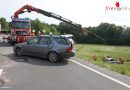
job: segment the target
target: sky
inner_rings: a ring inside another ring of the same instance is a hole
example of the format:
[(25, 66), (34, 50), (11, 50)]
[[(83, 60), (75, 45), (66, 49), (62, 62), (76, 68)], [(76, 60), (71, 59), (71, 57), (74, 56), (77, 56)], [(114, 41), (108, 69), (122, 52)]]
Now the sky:
[[(11, 17), (14, 13), (16, 11), (23, 6), (27, 4), (31, 5), (37, 8), (50, 12), (52, 12), (79, 24), (80, 24), (84, 27), (93, 26), (97, 26), (102, 22), (112, 23), (117, 25), (126, 26), (130, 26), (130, 0), (0, 0), (0, 17), (3, 17), (7, 19), (7, 21), (11, 21)], [(37, 12), (32, 12), (30, 13), (26, 13), (19, 15), (19, 18), (23, 18), (28, 17), (33, 20), (38, 18), (41, 21), (43, 21), (50, 24), (57, 24), (61, 21), (36, 13)], [(117, 3), (115, 2), (119, 2), (121, 10), (110, 10), (110, 8), (117, 8), (115, 4)], [(126, 9), (127, 7), (127, 11)]]

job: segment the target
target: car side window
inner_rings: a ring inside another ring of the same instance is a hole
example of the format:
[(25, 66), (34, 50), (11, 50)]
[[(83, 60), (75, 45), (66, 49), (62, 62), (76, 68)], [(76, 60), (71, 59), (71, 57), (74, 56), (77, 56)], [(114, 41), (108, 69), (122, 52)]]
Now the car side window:
[(44, 45), (48, 44), (47, 40), (45, 38), (41, 38), (39, 42), (40, 45)]
[(37, 44), (39, 40), (40, 39), (36, 37), (32, 39), (29, 41), (29, 44)]
[(66, 38), (60, 37), (56, 37), (54, 38), (57, 43), (65, 45), (70, 45), (70, 44), (67, 40)]
[(45, 45), (50, 44), (52, 43), (51, 38), (47, 37), (43, 37), (45, 38), (41, 38), (41, 41), (40, 39), (39, 44)]

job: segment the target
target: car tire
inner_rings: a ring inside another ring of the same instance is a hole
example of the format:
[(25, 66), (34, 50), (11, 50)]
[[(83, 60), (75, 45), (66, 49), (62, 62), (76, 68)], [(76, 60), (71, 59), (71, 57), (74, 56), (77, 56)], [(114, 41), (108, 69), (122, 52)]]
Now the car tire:
[(54, 63), (60, 60), (60, 55), (58, 55), (58, 53), (53, 51), (49, 53), (48, 56), (49, 61), (50, 61)]
[(22, 49), (18, 47), (17, 47), (15, 51), (16, 55), (20, 57), (21, 55), (22, 57)]

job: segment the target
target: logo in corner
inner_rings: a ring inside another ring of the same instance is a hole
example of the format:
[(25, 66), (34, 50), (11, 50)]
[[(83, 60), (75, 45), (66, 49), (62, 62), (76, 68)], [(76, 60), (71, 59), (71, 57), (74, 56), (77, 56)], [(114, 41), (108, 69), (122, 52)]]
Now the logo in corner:
[(119, 2), (115, 2), (117, 3), (115, 4), (118, 9), (120, 7), (120, 3)]
[(115, 6), (113, 5), (109, 6), (111, 5), (107, 5), (105, 8), (105, 11), (125, 11), (123, 10), (127, 11), (125, 10), (130, 10), (130, 7), (123, 5), (120, 6), (120, 5), (119, 1), (116, 1)]

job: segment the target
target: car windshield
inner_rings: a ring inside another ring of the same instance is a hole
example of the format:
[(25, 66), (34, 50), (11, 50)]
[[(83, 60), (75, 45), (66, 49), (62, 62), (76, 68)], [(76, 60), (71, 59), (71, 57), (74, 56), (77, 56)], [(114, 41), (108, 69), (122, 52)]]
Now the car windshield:
[(63, 37), (54, 37), (55, 41), (60, 44), (66, 45), (70, 45), (69, 41), (65, 38)]
[(29, 22), (25, 22), (15, 21), (16, 22), (12, 22), (11, 25), (13, 28), (30, 28), (31, 26)]

